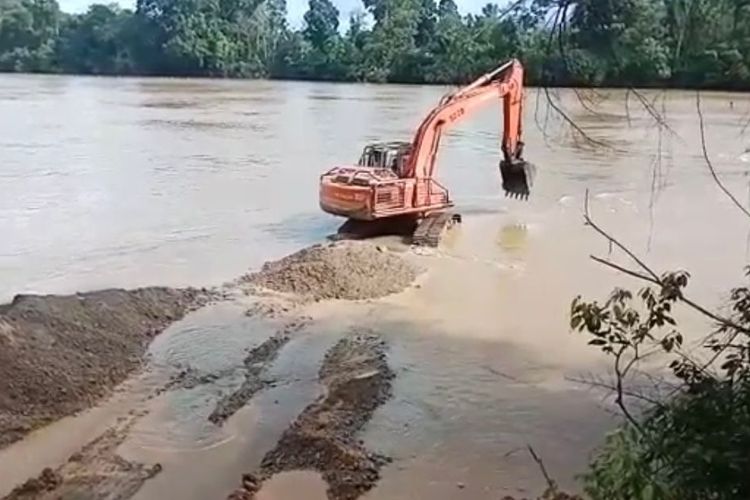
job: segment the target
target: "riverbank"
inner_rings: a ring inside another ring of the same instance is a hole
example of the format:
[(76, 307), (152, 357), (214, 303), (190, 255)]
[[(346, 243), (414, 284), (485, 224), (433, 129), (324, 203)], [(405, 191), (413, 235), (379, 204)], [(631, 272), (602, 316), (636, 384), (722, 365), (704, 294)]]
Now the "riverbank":
[(133, 290), (107, 290), (63, 296), (18, 295), (10, 304), (0, 305), (0, 448), (7, 446), (39, 427), (97, 404), (140, 366), (149, 343), (170, 324), (184, 317), (187, 313), (208, 303), (212, 296), (208, 290), (163, 288), (153, 287)]
[[(186, 315), (153, 340), (144, 370), (120, 389), (113, 401), (107, 400), (90, 411), (51, 425), (0, 451), (0, 481), (4, 500), (45, 499), (77, 494), (116, 495), (120, 498), (155, 499), (171, 494), (184, 498), (264, 498), (279, 488), (308, 488), (288, 474), (303, 471), (319, 473), (331, 499), (399, 498), (408, 492), (399, 476), (407, 472), (418, 484), (411, 486), (428, 495), (437, 477), (425, 477), (424, 467), (446, 453), (420, 445), (433, 440), (449, 448), (463, 442), (487, 462), (489, 453), (508, 453), (508, 472), (522, 465), (529, 471), (530, 491), (541, 491), (540, 479), (524, 457), (517, 465), (504, 432), (529, 440), (563, 415), (581, 422), (591, 419), (591, 407), (575, 403), (590, 415), (573, 417), (545, 376), (513, 364), (518, 357), (508, 345), (493, 346), (456, 331), (443, 320), (436, 324), (418, 304), (434, 292), (444, 297), (443, 279), (453, 279), (452, 288), (465, 286), (467, 277), (477, 294), (492, 275), (484, 262), (458, 262), (437, 254), (417, 255), (402, 245), (355, 242), (311, 247), (266, 265), (222, 287), (222, 300)], [(515, 479), (485, 476), (483, 467), (470, 468), (471, 475), (453, 479), (474, 459), (457, 452), (443, 475), (442, 498), (452, 498), (451, 491), (483, 499), (477, 488), (491, 488), (493, 492), (518, 493)], [(490, 318), (473, 310), (451, 310), (440, 300), (433, 306), (471, 329)], [(537, 416), (543, 419), (517, 434), (517, 419), (505, 420), (530, 401), (544, 409)], [(502, 421), (492, 440), (481, 445), (472, 434), (498, 418)], [(55, 303), (57, 312), (82, 299), (50, 297), (41, 302)], [(559, 472), (558, 452), (542, 443), (548, 461)], [(180, 294), (161, 292), (152, 299), (172, 304)], [(100, 307), (118, 318), (116, 301), (110, 300)], [(375, 293), (384, 276), (391, 278), (382, 293)], [(466, 394), (484, 394), (455, 406)], [(437, 353), (437, 359), (421, 359), (429, 350)], [(101, 305), (107, 293), (93, 292)], [(455, 281), (455, 270), (465, 275), (462, 282)], [(27, 466), (18, 457), (36, 457)], [(467, 385), (448, 383), (466, 378)], [(592, 441), (599, 432), (591, 426)]]
[[(261, 302), (269, 306), (249, 309), (247, 314), (273, 316), (276, 312), (272, 305), (281, 301), (288, 304), (283, 313), (306, 302), (335, 298), (360, 299), (384, 296), (404, 290), (417, 276), (416, 270), (406, 261), (382, 248), (365, 243), (343, 243), (317, 245), (266, 265), (218, 291), (153, 287), (134, 290), (105, 290), (65, 296), (18, 296), (10, 303), (0, 306), (0, 449), (7, 447), (35, 430), (103, 402), (113, 389), (143, 365), (148, 344), (171, 324), (214, 301), (240, 291), (244, 294), (285, 292), (293, 302), (273, 297)], [(116, 452), (142, 413), (132, 412), (83, 447), (58, 468), (46, 468), (37, 476), (18, 486), (4, 498), (10, 500), (107, 494), (130, 499), (145, 481), (161, 472), (161, 464), (145, 465), (123, 459)], [(369, 395), (359, 390), (372, 379), (371, 369), (383, 370), (383, 383), (393, 376), (385, 364), (384, 343), (373, 343), (374, 336), (345, 339), (329, 352), (320, 375), (334, 396), (301, 415), (298, 428), (312, 430), (320, 425), (313, 421), (334, 410), (325, 420), (342, 421), (342, 426), (332, 428), (328, 449), (334, 441), (349, 440), (369, 420), (376, 405), (387, 399), (388, 385)], [(218, 427), (249, 402), (254, 395), (270, 384), (262, 376), (291, 337), (305, 326), (305, 318), (287, 324), (249, 352), (244, 361), (245, 379), (237, 390), (218, 401), (208, 420)], [(270, 453), (260, 476), (267, 479), (279, 472), (314, 467), (315, 459), (302, 464), (293, 461), (300, 451), (300, 439), (290, 427), (289, 436), (278, 444), (275, 460)], [(217, 380), (221, 374), (198, 375), (188, 366), (145, 398), (152, 399), (168, 391), (194, 388)], [(353, 498), (350, 488), (331, 476), (332, 488), (349, 492), (335, 498)], [(372, 488), (378, 476), (367, 472), (358, 491)], [(333, 475), (343, 459), (331, 456), (330, 470)], [(348, 410), (335, 410), (344, 398), (353, 398)], [(355, 423), (338, 411), (363, 414)]]

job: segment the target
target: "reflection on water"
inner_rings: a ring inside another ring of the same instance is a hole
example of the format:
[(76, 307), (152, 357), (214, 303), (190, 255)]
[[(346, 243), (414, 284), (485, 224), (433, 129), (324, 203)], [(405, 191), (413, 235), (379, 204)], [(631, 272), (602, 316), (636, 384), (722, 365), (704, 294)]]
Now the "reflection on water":
[(501, 249), (506, 252), (512, 254), (520, 254), (524, 248), (527, 236), (528, 229), (525, 224), (509, 224), (503, 226), (498, 237), (498, 243)]

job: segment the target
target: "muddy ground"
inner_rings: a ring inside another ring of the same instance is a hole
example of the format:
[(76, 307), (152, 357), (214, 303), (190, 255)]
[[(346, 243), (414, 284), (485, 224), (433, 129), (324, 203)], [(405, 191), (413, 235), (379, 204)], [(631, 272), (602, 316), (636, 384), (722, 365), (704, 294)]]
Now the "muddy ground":
[(191, 289), (146, 288), (134, 290), (113, 289), (67, 296), (18, 295), (11, 303), (0, 306), (0, 448), (20, 439), (31, 430), (94, 405), (140, 366), (145, 352), (153, 337), (191, 310), (205, 304), (211, 297), (210, 292)]
[[(340, 330), (332, 324), (323, 329), (315, 308), (353, 304), (311, 304), (324, 299), (362, 300), (400, 292), (410, 285), (421, 271), (409, 259), (371, 244), (347, 242), (313, 247), (267, 265), (222, 289), (221, 296), (213, 292), (151, 288), (131, 291), (109, 290), (63, 297), (22, 296), (0, 308), (0, 436), (6, 444), (55, 419), (95, 404), (141, 365), (150, 340), (172, 322), (212, 299), (231, 298), (240, 318), (245, 314), (253, 319), (244, 324), (261, 330), (246, 333), (255, 340), (240, 345), (247, 351), (216, 369), (167, 363), (167, 372), (159, 374), (157, 383), (134, 390), (144, 407), (127, 403), (117, 423), (113, 415), (88, 434), (67, 442), (64, 453), (18, 470), (2, 491), (3, 500), (101, 498), (131, 499), (140, 492), (153, 499), (174, 487), (173, 479), (191, 486), (191, 469), (158, 448), (142, 455), (134, 445), (148, 411), (158, 412), (161, 403), (171, 404), (174, 398), (156, 399), (167, 392), (197, 389), (196, 393), (175, 393), (175, 399), (201, 397), (193, 400), (209, 411), (196, 413), (202, 425), (194, 436), (235, 439), (239, 446), (233, 453), (247, 454), (251, 461), (234, 464), (211, 490), (231, 499), (254, 499), (270, 493), (275, 480), (283, 481), (288, 473), (320, 474), (330, 500), (356, 500), (375, 488), (394, 468), (383, 469), (391, 459), (365, 446), (365, 431), (379, 408), (392, 397), (394, 371), (390, 365), (385, 341), (357, 321)], [(267, 396), (274, 406), (287, 395), (263, 393), (284, 390), (289, 383), (291, 392), (315, 384), (309, 397), (287, 414), (271, 411), (282, 418), (264, 441), (260, 436), (236, 434), (240, 421), (264, 416), (254, 404)], [(303, 372), (305, 379), (290, 381), (276, 369), (297, 361), (297, 350), (305, 338), (326, 338), (332, 327), (336, 337), (316, 345), (318, 356), (327, 353)], [(541, 497), (545, 500), (575, 499), (552, 491)], [(18, 444), (20, 448), (33, 441), (48, 439), (44, 432)], [(197, 454), (211, 456), (212, 439)], [(169, 335), (190, 335), (190, 329), (177, 329)], [(211, 350), (211, 336), (197, 337)], [(10, 447), (6, 459), (14, 460), (17, 447)], [(151, 367), (157, 372), (163, 368), (154, 357)], [(227, 421), (243, 408), (249, 411)], [(210, 332), (222, 333), (209, 323)], [(186, 448), (202, 446), (191, 441)]]
[[(134, 290), (112, 289), (66, 296), (19, 295), (9, 304), (0, 306), (0, 449), (18, 440), (34, 429), (97, 404), (141, 365), (151, 340), (174, 321), (228, 292), (154, 287)], [(319, 372), (319, 382), (327, 389), (324, 397), (304, 410), (263, 460), (259, 469), (245, 476), (239, 498), (253, 497), (255, 486), (279, 472), (304, 469), (320, 471), (329, 486), (330, 499), (353, 500), (376, 485), (381, 467), (388, 459), (364, 449), (356, 437), (378, 407), (390, 396), (393, 373), (387, 365), (384, 341), (373, 335), (355, 335), (341, 340), (327, 353)], [(312, 300), (376, 298), (404, 290), (418, 276), (418, 269), (397, 255), (364, 243), (340, 243), (314, 246), (263, 267), (235, 282), (238, 291), (259, 296), (247, 315), (281, 319), (279, 330), (250, 350), (239, 368), (245, 375), (239, 388), (219, 399), (208, 420), (219, 427), (259, 392), (276, 383), (266, 372), (293, 336), (307, 325), (310, 319), (293, 311)], [(60, 465), (46, 469), (15, 488), (4, 500), (68, 498), (131, 498), (147, 480), (160, 472), (161, 464), (146, 465), (128, 461), (115, 452), (142, 414), (132, 411)], [(227, 374), (200, 373), (188, 366), (152, 392), (148, 399), (175, 390), (192, 388), (214, 382)]]
[(245, 475), (240, 488), (230, 495), (231, 500), (252, 500), (264, 481), (281, 472), (300, 470), (319, 471), (328, 485), (327, 495), (330, 500), (354, 500), (375, 486), (380, 476), (380, 468), (390, 460), (386, 457), (366, 450), (356, 436), (371, 418), (376, 409), (391, 396), (391, 385), (394, 374), (386, 361), (386, 344), (376, 335), (361, 334), (341, 339), (326, 355), (319, 372), (319, 380), (326, 388), (326, 394), (319, 400), (307, 407), (284, 433), (274, 449), (265, 455), (259, 470)]
[(290, 322), (268, 339), (256, 347), (252, 349), (244, 360), (245, 378), (241, 386), (235, 391), (219, 400), (214, 410), (208, 417), (209, 421), (217, 425), (221, 425), (230, 417), (240, 409), (259, 391), (273, 383), (274, 381), (264, 376), (268, 367), (277, 357), (280, 351), (290, 340), (294, 332), (298, 331), (306, 325), (306, 319), (302, 318)]
[(130, 498), (140, 489), (144, 482), (153, 477), (161, 471), (161, 464), (146, 465), (125, 460), (115, 452), (117, 448), (127, 437), (129, 429), (136, 420), (136, 416), (129, 416), (83, 447), (80, 451), (71, 456), (67, 462), (56, 469), (45, 468), (38, 477), (29, 480), (16, 488), (2, 500), (42, 500), (79, 499), (125, 499)]

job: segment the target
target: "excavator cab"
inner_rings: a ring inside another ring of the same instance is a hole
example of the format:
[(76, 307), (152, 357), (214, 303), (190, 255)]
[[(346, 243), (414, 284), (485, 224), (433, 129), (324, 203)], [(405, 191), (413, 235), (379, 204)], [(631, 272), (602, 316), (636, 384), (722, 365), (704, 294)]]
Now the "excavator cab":
[(411, 148), (411, 143), (407, 142), (386, 142), (367, 145), (364, 149), (358, 164), (359, 166), (390, 170), (399, 177), (403, 177), (404, 166), (406, 165)]

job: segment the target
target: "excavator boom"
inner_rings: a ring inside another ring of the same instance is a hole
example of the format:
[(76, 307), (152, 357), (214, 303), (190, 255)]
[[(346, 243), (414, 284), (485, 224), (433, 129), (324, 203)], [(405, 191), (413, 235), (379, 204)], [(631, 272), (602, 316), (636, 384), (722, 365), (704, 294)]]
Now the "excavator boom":
[[(508, 196), (528, 198), (534, 175), (534, 168), (523, 159), (522, 123), (523, 101), (523, 68), (518, 60), (511, 60), (467, 85), (443, 97), (438, 105), (424, 119), (410, 142), (374, 144), (366, 147), (358, 166), (335, 167), (320, 177), (320, 206), (326, 212), (349, 218), (348, 227), (364, 226), (363, 221), (369, 222), (369, 228), (374, 227), (373, 221), (380, 221), (377, 227), (387, 227), (389, 219), (401, 228), (405, 219), (414, 221), (414, 228), (422, 219), (431, 219), (428, 224), (431, 228), (437, 218), (447, 224), (457, 218), (444, 216), (444, 210), (454, 206), (447, 189), (435, 179), (435, 164), (443, 133), (466, 119), (477, 109), (494, 101), (502, 104), (503, 124), (501, 147), (502, 157), (499, 165), (503, 188)], [(434, 235), (427, 239), (434, 241)]]
[(500, 166), (503, 188), (509, 195), (526, 198), (529, 194), (534, 172), (530, 165), (522, 160), (523, 145), (522, 137), (523, 87), (523, 68), (517, 60), (511, 61), (482, 76), (470, 84), (444, 97), (439, 105), (427, 116), (418, 129), (413, 142), (415, 154), (406, 175), (418, 178), (431, 178), (434, 174), (434, 168), (441, 137), (444, 132), (470, 116), (473, 111), (491, 101), (502, 102), (503, 126), (501, 147), (502, 155)]

